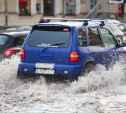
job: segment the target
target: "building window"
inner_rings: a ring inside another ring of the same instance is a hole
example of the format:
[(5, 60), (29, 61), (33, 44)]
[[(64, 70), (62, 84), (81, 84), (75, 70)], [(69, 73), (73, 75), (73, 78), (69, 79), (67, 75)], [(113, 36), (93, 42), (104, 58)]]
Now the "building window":
[(90, 9), (92, 9), (96, 4), (96, 0), (90, 0)]
[(44, 0), (44, 15), (48, 15), (46, 16), (50, 15), (54, 15), (54, 0)]
[(75, 14), (75, 0), (67, 0), (65, 1), (66, 9), (66, 15), (71, 15)]
[(30, 15), (31, 13), (31, 0), (19, 0), (19, 14), (22, 15)]
[(79, 0), (64, 0), (64, 15), (79, 15), (80, 13), (80, 5), (81, 1)]

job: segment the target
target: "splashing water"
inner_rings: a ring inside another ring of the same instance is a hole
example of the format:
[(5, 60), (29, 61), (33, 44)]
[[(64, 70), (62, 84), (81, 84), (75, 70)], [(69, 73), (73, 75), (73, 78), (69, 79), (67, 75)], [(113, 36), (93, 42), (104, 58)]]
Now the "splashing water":
[[(41, 75), (40, 79), (33, 81), (28, 80), (26, 81), (16, 79), (16, 75), (18, 66), (19, 61), (21, 60), (16, 56), (11, 59), (7, 59), (1, 62), (0, 63), (0, 93), (0, 112), (35, 112), (44, 111), (41, 113), (57, 112), (62, 113), (66, 112), (67, 113), (80, 112), (80, 113), (85, 110), (85, 112), (87, 111), (89, 112), (90, 107), (86, 106), (88, 105), (93, 106), (93, 109), (96, 109), (95, 107), (98, 105), (100, 106), (101, 105), (97, 102), (95, 100), (97, 94), (94, 95), (95, 91), (102, 90), (102, 88), (115, 87), (119, 86), (125, 83), (125, 76), (124, 72), (125, 66), (120, 62), (119, 62), (113, 67), (107, 71), (103, 66), (99, 65), (97, 66), (96, 71), (91, 72), (86, 76), (79, 77), (78, 81), (75, 81), (68, 84), (62, 83), (55, 83), (47, 84), (44, 78)], [(94, 111), (90, 113), (97, 113), (98, 111), (93, 110)], [(91, 95), (92, 99), (89, 99)], [(80, 110), (76, 109), (80, 108)], [(120, 91), (119, 88), (118, 91)], [(37, 111), (34, 110), (37, 109)]]
[(73, 82), (71, 86), (73, 91), (77, 93), (91, 91), (91, 90), (95, 90), (99, 88), (106, 87), (106, 86), (108, 87), (117, 86), (124, 83), (126, 78), (125, 74), (124, 73), (125, 66), (121, 65), (123, 64), (119, 62), (119, 64), (118, 62), (115, 66), (114, 64), (114, 67), (110, 68), (108, 72), (105, 68), (106, 67), (104, 67), (100, 65), (99, 64), (96, 68), (96, 71), (93, 71), (88, 74), (88, 76), (84, 77), (80, 77), (78, 81), (79, 82)]

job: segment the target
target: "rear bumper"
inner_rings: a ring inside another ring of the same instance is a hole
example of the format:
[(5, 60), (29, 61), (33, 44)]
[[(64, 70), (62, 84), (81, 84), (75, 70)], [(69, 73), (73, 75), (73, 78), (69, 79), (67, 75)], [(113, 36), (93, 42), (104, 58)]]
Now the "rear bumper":
[[(68, 76), (73, 77), (71, 76), (75, 77), (73, 76), (79, 76), (80, 74), (81, 69), (81, 65), (68, 65), (58, 64), (54, 64), (54, 68), (55, 72), (54, 75), (57, 76), (61, 75), (62, 76)], [(34, 63), (21, 63), (23, 62), (19, 63), (18, 70), (21, 72), (19, 73), (26, 74), (37, 75), (39, 75), (35, 73), (36, 68), (36, 64)]]

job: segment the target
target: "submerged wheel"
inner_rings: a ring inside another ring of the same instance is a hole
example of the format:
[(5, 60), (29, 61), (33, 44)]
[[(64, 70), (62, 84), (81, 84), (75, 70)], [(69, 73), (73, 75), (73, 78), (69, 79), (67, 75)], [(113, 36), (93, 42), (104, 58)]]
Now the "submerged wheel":
[(22, 75), (18, 69), (17, 74), (17, 78), (20, 79), (25, 79), (29, 78), (29, 75), (23, 74)]
[(92, 62), (90, 63), (85, 64), (83, 67), (82, 67), (80, 75), (82, 76), (87, 74), (92, 71), (96, 69), (95, 68), (96, 64)]

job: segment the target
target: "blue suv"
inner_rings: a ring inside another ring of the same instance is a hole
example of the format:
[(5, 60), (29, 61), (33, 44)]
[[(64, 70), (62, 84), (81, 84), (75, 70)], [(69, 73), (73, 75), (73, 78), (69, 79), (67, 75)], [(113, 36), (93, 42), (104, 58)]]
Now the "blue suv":
[[(18, 78), (24, 78), (29, 76), (30, 75), (52, 75), (57, 76), (76, 77), (90, 71), (94, 68), (96, 64), (100, 64), (106, 66), (104, 67), (108, 67), (117, 60), (118, 60), (120, 55), (122, 55), (121, 56), (126, 54), (126, 49), (125, 44), (120, 42), (120, 44), (118, 41), (115, 37), (104, 25), (104, 21), (99, 22), (95, 23), (90, 20), (80, 19), (59, 19), (65, 22), (48, 22), (51, 20), (59, 20), (57, 19), (46, 19), (47, 23), (43, 23), (35, 25), (33, 27), (31, 31), (27, 37), (20, 52), (21, 62), (19, 63), (17, 75)], [(69, 21), (71, 22), (66, 22)]]

